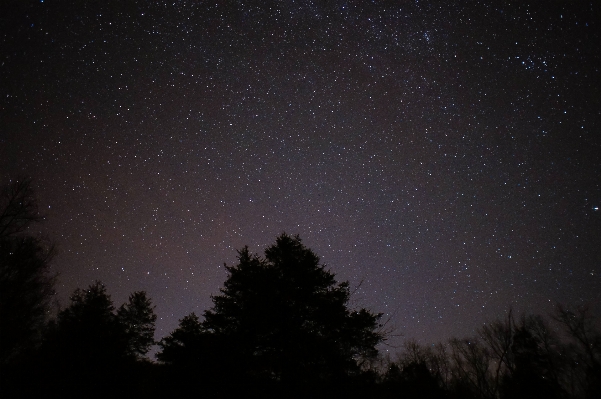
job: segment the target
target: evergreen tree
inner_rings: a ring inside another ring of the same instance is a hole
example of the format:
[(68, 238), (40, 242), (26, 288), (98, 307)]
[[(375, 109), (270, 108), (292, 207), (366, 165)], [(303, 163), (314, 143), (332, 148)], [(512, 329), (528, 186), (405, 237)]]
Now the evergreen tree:
[(205, 359), (201, 359), (202, 351), (199, 350), (199, 346), (202, 342), (202, 337), (203, 329), (200, 321), (197, 315), (192, 313), (180, 320), (178, 327), (168, 336), (164, 338), (158, 343), (160, 350), (156, 356), (159, 361), (168, 364), (174, 364), (180, 366), (184, 365), (187, 367), (196, 367)]
[(74, 397), (81, 396), (82, 392), (91, 397), (113, 397), (135, 392), (137, 384), (141, 381), (144, 362), (137, 361), (147, 352), (153, 341), (155, 315), (150, 301), (144, 292), (137, 292), (130, 295), (129, 301), (116, 310), (105, 286), (98, 281), (84, 289), (76, 289), (71, 296), (69, 306), (59, 312), (57, 319), (51, 322), (43, 344), (36, 360), (37, 373), (44, 376), (47, 385), (42, 388), (33, 388), (30, 396)]
[(120, 307), (117, 312), (117, 317), (118, 321), (124, 329), (126, 335), (128, 355), (137, 358), (143, 357), (154, 343), (155, 322), (157, 317), (154, 311), (151, 300), (146, 296), (146, 292), (142, 291), (137, 291), (130, 295), (128, 302)]
[[(200, 326), (194, 325), (194, 334), (198, 334), (199, 339), (211, 343), (200, 347), (220, 348), (221, 358), (230, 365), (236, 365), (244, 375), (285, 382), (322, 381), (358, 374), (360, 369), (359, 359), (376, 356), (376, 345), (385, 338), (380, 331), (378, 322), (381, 316), (364, 309), (349, 309), (350, 292), (348, 282), (338, 283), (334, 274), (325, 268), (314, 253), (303, 245), (298, 236), (293, 237), (283, 234), (276, 239), (276, 244), (266, 249), (264, 258), (251, 254), (247, 246), (239, 252), (238, 265), (226, 266), (229, 275), (219, 295), (213, 297), (214, 308), (204, 312), (204, 320)], [(178, 358), (169, 356), (184, 341), (178, 336), (184, 332), (183, 320), (179, 329), (163, 341), (158, 358), (165, 361)], [(206, 359), (215, 359), (214, 353)]]
[(115, 309), (113, 303), (104, 286), (101, 282), (97, 281), (86, 289), (76, 289), (70, 298), (71, 303), (68, 307), (60, 312), (48, 338), (49, 347), (58, 351), (57, 357), (74, 366), (88, 365), (96, 363), (113, 362), (124, 356), (127, 352), (127, 341), (124, 327), (118, 321), (114, 313)]

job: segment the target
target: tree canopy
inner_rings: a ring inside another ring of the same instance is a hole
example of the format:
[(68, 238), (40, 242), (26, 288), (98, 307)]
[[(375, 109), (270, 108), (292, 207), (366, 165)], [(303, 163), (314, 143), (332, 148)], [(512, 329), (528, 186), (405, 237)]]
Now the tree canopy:
[(145, 355), (154, 343), (154, 335), (156, 316), (151, 301), (147, 296), (145, 291), (137, 291), (130, 295), (127, 303), (121, 305), (116, 314), (118, 323), (120, 324), (124, 331), (127, 343), (127, 354), (132, 357), (139, 358)]
[(116, 310), (111, 299), (102, 283), (97, 281), (86, 289), (76, 289), (70, 298), (71, 304), (59, 313), (57, 319), (51, 326), (46, 345), (55, 352), (54, 356), (70, 364), (87, 364), (91, 362), (110, 364), (114, 362), (126, 359), (137, 359), (147, 353), (154, 341), (154, 332), (156, 316), (151, 302), (143, 291), (135, 292), (129, 296), (129, 301)]
[(224, 350), (220, 353), (236, 354), (229, 361), (240, 367), (242, 372), (256, 377), (284, 381), (324, 380), (355, 374), (360, 371), (359, 360), (377, 355), (376, 345), (385, 338), (380, 329), (379, 320), (381, 316), (363, 308), (349, 309), (350, 292), (348, 282), (337, 283), (334, 273), (326, 269), (314, 252), (304, 246), (299, 237), (283, 234), (276, 238), (276, 243), (265, 250), (264, 258), (251, 253), (247, 246), (238, 252), (238, 264), (226, 267), (229, 274), (219, 295), (213, 296), (213, 307), (204, 312), (204, 319), (195, 329), (194, 334), (188, 333), (189, 342), (181, 339), (191, 319), (185, 317), (180, 323), (180, 327), (160, 343), (161, 349), (157, 359), (175, 364), (185, 360), (174, 353), (178, 347), (196, 345), (192, 336), (198, 336), (198, 340), (209, 340)]

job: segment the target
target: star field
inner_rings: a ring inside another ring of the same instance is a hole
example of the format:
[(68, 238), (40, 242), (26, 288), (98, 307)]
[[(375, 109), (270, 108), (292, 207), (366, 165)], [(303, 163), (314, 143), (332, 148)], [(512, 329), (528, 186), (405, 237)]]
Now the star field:
[(285, 1), (82, 2), (75, 5), (49, 1), (11, 1), (0, 7), (0, 175), (4, 182), (21, 174), (34, 176), (39, 202), (48, 220), (39, 230), (56, 241), (60, 250), (53, 266), (60, 274), (57, 290), (63, 305), (72, 289), (102, 280), (118, 305), (134, 290), (146, 290), (157, 307), (157, 339), (168, 334), (185, 314), (206, 310), (226, 277), (223, 263), (235, 263), (236, 250), (246, 245), (259, 254), (282, 232), (299, 235), (341, 279), (356, 287), (355, 303), (387, 314), (399, 333), (428, 343), (470, 334), (484, 322), (501, 316), (511, 305), (518, 312), (550, 313), (557, 301), (569, 306), (588, 304), (598, 316), (601, 311), (601, 178), (601, 96), (600, 7), (594, 2), (523, 2)]

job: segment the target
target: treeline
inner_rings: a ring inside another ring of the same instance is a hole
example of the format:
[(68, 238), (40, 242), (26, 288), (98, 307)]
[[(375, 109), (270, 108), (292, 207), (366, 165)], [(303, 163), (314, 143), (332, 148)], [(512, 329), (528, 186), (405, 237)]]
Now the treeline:
[[(299, 237), (283, 234), (260, 256), (244, 248), (240, 250), (237, 265), (227, 266), (228, 276), (219, 295), (212, 297), (213, 306), (198, 316), (193, 313), (182, 318), (174, 331), (156, 343), (154, 337), (156, 317), (152, 302), (142, 290), (131, 294), (127, 302), (116, 308), (103, 284), (98, 281), (85, 289), (76, 289), (66, 307), (50, 318), (55, 278), (49, 271), (55, 250), (48, 239), (30, 233), (29, 225), (41, 222), (30, 180), (24, 179), (9, 184), (2, 192), (0, 211), (0, 397), (102, 397), (311, 398), (339, 397), (398, 398), (601, 398), (601, 335), (586, 309), (569, 310), (559, 307), (549, 321), (539, 316), (514, 317), (511, 310), (505, 318), (483, 326), (472, 339), (455, 339), (434, 345), (423, 345), (407, 340), (396, 358), (383, 357), (377, 349), (391, 333), (381, 315), (364, 308), (351, 308), (349, 283), (336, 281), (335, 275), (321, 264), (317, 255), (303, 245)], [(154, 361), (146, 357), (153, 345), (159, 345)]]
[(422, 346), (413, 340), (406, 341), (396, 360), (384, 359), (377, 369), (387, 370), (378, 376), (380, 384), (385, 392), (384, 398), (399, 397), (398, 392), (403, 392), (405, 397), (442, 398), (599, 398), (601, 393), (601, 336), (587, 308), (581, 308), (571, 311), (558, 305), (550, 320), (538, 315), (529, 315), (516, 318), (510, 310), (505, 319), (492, 322), (478, 329), (476, 336), (462, 339), (452, 338), (448, 342)]

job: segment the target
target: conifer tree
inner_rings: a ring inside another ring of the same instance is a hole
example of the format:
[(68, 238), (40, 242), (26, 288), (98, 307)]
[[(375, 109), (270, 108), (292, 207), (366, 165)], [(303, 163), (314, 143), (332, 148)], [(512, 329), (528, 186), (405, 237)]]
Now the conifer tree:
[[(221, 361), (237, 366), (244, 375), (281, 381), (296, 382), (323, 380), (329, 380), (359, 373), (360, 369), (359, 360), (377, 355), (376, 345), (385, 339), (379, 324), (380, 314), (375, 314), (366, 309), (349, 309), (350, 292), (348, 282), (337, 282), (334, 273), (326, 269), (314, 252), (304, 246), (299, 237), (282, 234), (277, 239), (275, 244), (265, 250), (265, 257), (251, 254), (247, 246), (239, 251), (238, 264), (226, 267), (229, 274), (219, 295), (213, 297), (213, 308), (204, 312), (204, 318), (198, 331), (198, 339), (212, 342), (210, 348), (221, 347)], [(165, 360), (177, 341), (176, 334), (182, 334), (184, 325), (180, 322), (180, 327), (169, 337), (164, 340), (158, 359)], [(215, 352), (203, 360), (215, 362)]]

